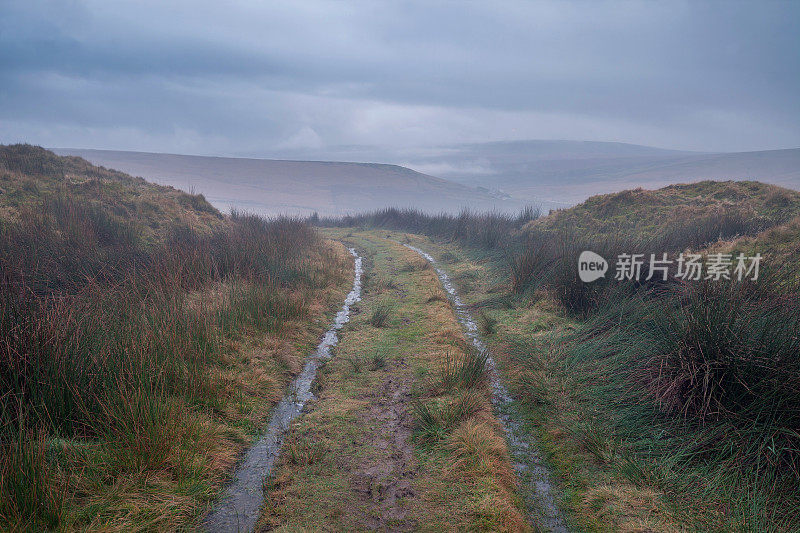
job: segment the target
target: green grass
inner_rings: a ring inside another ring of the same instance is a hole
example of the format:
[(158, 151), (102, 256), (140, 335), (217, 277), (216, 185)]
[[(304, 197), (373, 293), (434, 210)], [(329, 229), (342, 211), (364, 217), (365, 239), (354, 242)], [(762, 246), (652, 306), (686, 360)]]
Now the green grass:
[(414, 404), (414, 433), (419, 442), (430, 444), (442, 442), (459, 425), (485, 407), (485, 399), (482, 395), (465, 391), (451, 398), (441, 398), (425, 401), (419, 401)]
[(434, 386), (435, 389), (445, 392), (455, 389), (469, 390), (487, 382), (487, 367), (488, 355), (484, 352), (479, 352), (474, 349), (470, 349), (461, 357), (455, 357), (448, 352), (438, 378)]
[(387, 302), (383, 302), (375, 307), (367, 322), (374, 327), (379, 328), (387, 327), (392, 311), (392, 305)]
[[(478, 309), (490, 309), (497, 323), (488, 340), (512, 390), (563, 481), (572, 514), (588, 530), (649, 528), (655, 530), (693, 529), (735, 531), (787, 531), (797, 529), (800, 437), (797, 410), (799, 388), (798, 291), (785, 268), (766, 267), (758, 283), (698, 283), (605, 287), (598, 291), (584, 314), (568, 310), (569, 299), (559, 295), (553, 278), (510, 298), (511, 307), (496, 304), (491, 288), (502, 281), (504, 264), (490, 260), (492, 254), (415, 237), (410, 241), (435, 255), (445, 250), (460, 258), (448, 267), (460, 290), (458, 273), (484, 269), (478, 284), (470, 283), (462, 297)], [(432, 435), (442, 432), (431, 412), (424, 419)]]
[(479, 331), (485, 336), (494, 334), (496, 332), (497, 320), (496, 318), (486, 312), (482, 310), (479, 313), (477, 318)]

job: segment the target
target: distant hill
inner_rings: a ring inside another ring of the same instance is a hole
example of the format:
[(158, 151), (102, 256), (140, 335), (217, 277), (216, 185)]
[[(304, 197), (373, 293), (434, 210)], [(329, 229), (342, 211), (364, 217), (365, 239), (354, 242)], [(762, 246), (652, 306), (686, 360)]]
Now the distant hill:
[(454, 212), (466, 207), (478, 210), (500, 209), (504, 211), (517, 210), (523, 202), (499, 198), (490, 192), (428, 175), (397, 165), (341, 162), (299, 161), (210, 157), (134, 152), (70, 149), (54, 149), (59, 154), (80, 156), (96, 164), (120, 170), (159, 183), (203, 194), (212, 204), (223, 210), (234, 208), (263, 215), (292, 214), (308, 215), (316, 211), (321, 215), (343, 215), (390, 206), (412, 207), (431, 212)]
[(800, 149), (777, 150), (733, 153), (704, 153), (675, 151), (621, 143), (567, 141), (518, 141), (460, 145), (443, 150), (440, 155), (430, 155), (413, 162), (412, 167), (430, 171), (438, 170), (437, 175), (468, 185), (499, 189), (522, 201), (537, 198), (572, 204), (582, 201), (592, 195), (640, 187), (655, 188), (674, 183), (683, 183), (707, 180), (753, 180), (798, 189), (800, 185)]
[(546, 209), (575, 205), (593, 195), (641, 187), (652, 189), (675, 183), (684, 183), (707, 180), (754, 180), (800, 190), (800, 149), (731, 153), (711, 153), (671, 150), (618, 142), (550, 140), (524, 140), (407, 148), (364, 146), (343, 146), (319, 150), (299, 149), (281, 152), (281, 157), (335, 160), (377, 160), (399, 164), (472, 187), (481, 187), (511, 196), (516, 199), (542, 206)]

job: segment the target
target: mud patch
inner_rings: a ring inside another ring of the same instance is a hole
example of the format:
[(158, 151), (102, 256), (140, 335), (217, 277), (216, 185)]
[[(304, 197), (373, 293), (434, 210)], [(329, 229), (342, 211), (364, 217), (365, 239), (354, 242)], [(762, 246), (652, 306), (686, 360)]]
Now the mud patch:
[(350, 476), (350, 487), (366, 507), (367, 511), (362, 518), (364, 527), (377, 530), (402, 532), (415, 530), (416, 522), (408, 517), (416, 495), (413, 486), (415, 471), (411, 440), (412, 428), (412, 419), (410, 411), (411, 397), (411, 381), (409, 377), (400, 374), (404, 373), (405, 361), (399, 360), (382, 381), (382, 385), (363, 397), (370, 404), (363, 416), (364, 427), (374, 428), (365, 435), (366, 439), (377, 452), (368, 462), (352, 465), (353, 472)]

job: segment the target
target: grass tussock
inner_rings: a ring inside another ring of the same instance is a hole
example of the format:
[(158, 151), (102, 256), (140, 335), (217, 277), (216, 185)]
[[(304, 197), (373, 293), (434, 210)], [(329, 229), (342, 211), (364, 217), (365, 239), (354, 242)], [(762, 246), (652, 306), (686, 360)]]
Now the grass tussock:
[(445, 392), (456, 389), (469, 390), (484, 385), (488, 378), (487, 373), (488, 353), (470, 349), (461, 357), (455, 357), (448, 351), (437, 381), (434, 385), (434, 390)]
[(422, 258), (415, 258), (405, 262), (399, 269), (400, 272), (412, 272), (425, 270), (431, 268), (430, 263)]
[(484, 335), (488, 336), (493, 334), (496, 332), (497, 324), (498, 322), (496, 318), (489, 314), (485, 311), (481, 310), (479, 313), (477, 318), (479, 331)]
[(387, 327), (393, 310), (392, 305), (387, 302), (382, 302), (377, 305), (368, 319), (367, 322), (374, 327), (379, 328)]
[(449, 303), (449, 299), (443, 289), (438, 284), (428, 290), (427, 294), (426, 303), (430, 303), (439, 302)]
[(378, 370), (386, 368), (387, 364), (387, 358), (385, 354), (381, 351), (377, 351), (373, 355), (371, 359), (371, 370)]
[(425, 402), (421, 401), (414, 404), (415, 438), (420, 442), (429, 444), (442, 442), (459, 424), (484, 409), (485, 399), (483, 394), (470, 391), (466, 391), (451, 397), (440, 398)]
[(318, 441), (311, 442), (305, 439), (296, 438), (286, 445), (285, 450), (286, 458), (285, 460), (288, 464), (301, 467), (313, 465), (321, 462), (324, 458), (327, 452), (327, 448), (324, 442)]
[(447, 440), (445, 446), (453, 455), (452, 468), (457, 469), (475, 478), (492, 477), (502, 486), (512, 490), (515, 486), (515, 477), (508, 448), (502, 436), (489, 425), (481, 421), (472, 419), (464, 421), (455, 429)]
[(389, 276), (384, 276), (376, 275), (368, 278), (366, 285), (368, 289), (376, 293), (386, 292), (398, 290), (400, 288), (395, 279)]

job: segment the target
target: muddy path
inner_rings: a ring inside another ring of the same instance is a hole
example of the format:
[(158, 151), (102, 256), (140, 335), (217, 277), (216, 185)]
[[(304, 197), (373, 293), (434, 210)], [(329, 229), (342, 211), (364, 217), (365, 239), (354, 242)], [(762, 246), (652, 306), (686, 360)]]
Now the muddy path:
[(286, 395), (275, 407), (265, 432), (247, 452), (244, 458), (235, 469), (233, 480), (216, 506), (205, 521), (205, 529), (210, 532), (248, 532), (252, 530), (259, 516), (263, 499), (263, 480), (272, 470), (292, 421), (301, 415), (307, 402), (313, 398), (312, 386), (320, 365), (331, 356), (331, 350), (338, 342), (338, 331), (349, 321), (351, 307), (359, 301), (361, 296), (362, 258), (351, 247), (349, 251), (354, 258), (354, 280), (352, 289), (348, 294), (343, 305), (313, 354), (308, 357), (302, 370), (291, 384)]
[(494, 360), (479, 332), (477, 325), (468, 307), (464, 304), (447, 272), (437, 264), (436, 260), (425, 251), (409, 244), (399, 243), (417, 253), (432, 265), (442, 285), (451, 301), (458, 320), (476, 349), (487, 354), (487, 358), (493, 395), (492, 400), (498, 418), (502, 424), (507, 436), (515, 462), (514, 466), (523, 488), (522, 494), (533, 522), (549, 531), (560, 533), (568, 531), (563, 517), (558, 508), (550, 470), (542, 459), (540, 448), (534, 436), (524, 430), (522, 423), (523, 417), (518, 413), (515, 403), (497, 370)]
[[(354, 287), (341, 313), (285, 400), (276, 410), (268, 431), (243, 461), (225, 498), (206, 524), (211, 531), (449, 531), (480, 530), (499, 531), (567, 531), (557, 509), (549, 477), (534, 440), (520, 428), (512, 400), (489, 358), (488, 377), (443, 382), (452, 361), (467, 361), (486, 349), (473, 319), (447, 275), (425, 251), (391, 240), (384, 232), (342, 232), (333, 236), (359, 249)], [(364, 271), (362, 295), (360, 278)]]
[[(412, 449), (412, 423), (409, 406), (411, 399), (410, 380), (393, 372), (386, 377), (380, 387), (373, 389), (365, 399), (371, 407), (364, 413), (363, 424), (376, 429), (366, 436), (370, 445), (381, 451), (380, 456), (356, 465), (350, 479), (350, 485), (364, 503), (373, 509), (365, 516), (364, 525), (370, 529), (382, 531), (414, 531), (416, 524), (409, 516), (409, 508), (413, 503), (415, 492), (412, 483), (416, 473)], [(395, 363), (401, 367), (406, 364), (401, 360)]]
[[(531, 529), (517, 494), (517, 486), (506, 440), (492, 409), (489, 381), (478, 378), (474, 383), (443, 388), (441, 379), (449, 360), (464, 360), (473, 352), (432, 267), (415, 252), (375, 232), (343, 232), (330, 234), (363, 250), (366, 268), (364, 293), (353, 318), (342, 331), (335, 355), (324, 366), (317, 377), (318, 396), (308, 405), (306, 414), (294, 423), (283, 455), (269, 480), (259, 531), (527, 531)], [(430, 413), (426, 423), (421, 413)]]

